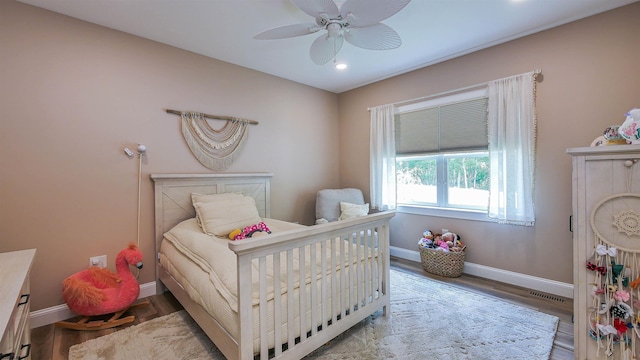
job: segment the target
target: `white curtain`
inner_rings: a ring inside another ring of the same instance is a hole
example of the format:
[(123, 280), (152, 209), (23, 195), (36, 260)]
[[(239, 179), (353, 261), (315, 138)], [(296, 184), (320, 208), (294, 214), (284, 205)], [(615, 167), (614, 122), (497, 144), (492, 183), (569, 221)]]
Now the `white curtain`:
[(534, 188), (536, 126), (535, 103), (535, 78), (537, 71), (514, 76), (489, 82), (488, 121), (489, 151), (491, 173), (490, 180), (489, 217), (495, 219), (500, 223), (529, 226), (533, 226), (535, 222)]
[(394, 106), (389, 104), (376, 107), (370, 109), (371, 122), (370, 141), (370, 196), (371, 208), (379, 210), (384, 210), (395, 209), (396, 205), (395, 137), (394, 114)]

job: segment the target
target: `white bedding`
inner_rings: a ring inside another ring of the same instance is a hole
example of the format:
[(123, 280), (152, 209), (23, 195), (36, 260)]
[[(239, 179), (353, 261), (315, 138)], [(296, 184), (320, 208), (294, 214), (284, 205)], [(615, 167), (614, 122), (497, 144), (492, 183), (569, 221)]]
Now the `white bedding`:
[[(160, 265), (183, 286), (193, 301), (198, 303), (230, 333), (234, 338), (238, 338), (239, 325), (237, 319), (238, 303), (237, 299), (236, 256), (228, 247), (229, 239), (214, 237), (204, 234), (195, 219), (187, 219), (166, 233), (160, 249)], [(365, 279), (360, 261), (365, 257), (377, 257), (376, 251), (365, 252), (365, 247), (359, 247), (352, 242), (344, 242), (344, 249), (348, 249), (344, 255), (345, 261), (341, 268), (345, 270), (345, 275), (348, 279), (351, 270), (355, 271), (357, 281), (353, 283), (345, 281), (344, 287), (351, 286), (361, 286), (365, 280), (370, 282), (370, 289), (374, 288), (378, 275), (374, 266), (370, 277)], [(349, 302), (357, 304), (357, 300), (346, 298), (348, 291), (341, 292), (340, 278), (336, 277), (336, 299), (342, 299), (341, 303), (332, 304), (331, 298), (326, 303), (326, 308), (338, 311), (340, 305), (350, 308)], [(287, 287), (285, 282), (287, 270), (285, 252), (281, 256), (281, 290), (282, 298), (281, 311), (286, 315)], [(274, 233), (305, 227), (301, 225), (270, 219), (263, 219)], [(259, 343), (256, 335), (259, 324), (258, 300), (256, 295), (253, 300), (254, 308), (254, 350), (258, 351)], [(310, 305), (306, 306), (307, 324), (311, 324), (311, 310), (318, 312), (324, 303), (320, 297), (321, 291), (317, 291), (317, 309), (311, 309)], [(310, 285), (310, 253), (306, 251), (306, 272), (305, 283)], [(319, 280), (321, 276), (320, 257), (321, 251), (318, 243), (316, 271)], [(297, 261), (297, 250), (294, 250), (294, 278), (300, 280)], [(257, 261), (254, 262), (254, 295), (258, 292), (257, 277)], [(267, 258), (268, 280), (273, 278), (272, 262)], [(270, 304), (267, 317), (269, 324), (273, 323), (273, 304)], [(269, 345), (274, 346), (273, 326), (269, 325)], [(272, 303), (274, 293), (272, 284), (267, 290), (267, 299)], [(284, 338), (279, 341), (286, 341), (286, 316), (283, 316), (282, 333)], [(299, 317), (300, 306), (296, 304), (294, 318)], [(330, 252), (327, 251), (326, 264), (331, 264)], [(328, 276), (328, 287), (331, 288), (332, 277)], [(297, 296), (299, 281), (296, 281), (295, 291)], [(322, 321), (318, 315), (317, 320), (319, 326)], [(309, 292), (310, 286), (306, 286), (304, 291)], [(337, 240), (328, 243), (341, 244)], [(356, 254), (360, 254), (360, 260), (356, 260)], [(297, 327), (300, 321), (294, 321)], [(296, 335), (301, 330), (296, 328)]]

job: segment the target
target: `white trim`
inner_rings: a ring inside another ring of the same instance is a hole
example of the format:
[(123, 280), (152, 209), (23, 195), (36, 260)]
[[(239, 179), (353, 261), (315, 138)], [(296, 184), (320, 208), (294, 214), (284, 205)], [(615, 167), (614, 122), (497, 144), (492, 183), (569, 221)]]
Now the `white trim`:
[(398, 205), (396, 211), (399, 213), (405, 213), (419, 215), (423, 215), (435, 217), (453, 218), (458, 219), (479, 221), (492, 222), (497, 222), (497, 220), (489, 218), (486, 211), (465, 210), (459, 209), (442, 208), (414, 205)]
[(59, 321), (68, 319), (76, 316), (67, 306), (66, 304), (62, 304), (56, 306), (30, 312), (30, 326), (32, 329), (53, 323)]
[[(522, 287), (568, 298), (573, 299), (573, 284), (565, 283), (553, 280), (528, 275), (472, 263), (465, 262), (463, 270), (463, 273), (513, 285)], [(416, 251), (390, 246), (390, 255), (400, 258), (420, 263), (421, 262), (420, 253)]]
[[(35, 328), (51, 324), (60, 321), (68, 319), (76, 316), (76, 314), (71, 311), (66, 304), (59, 305), (31, 312), (30, 315), (30, 328)], [(156, 295), (156, 281), (151, 282), (140, 285), (140, 292), (138, 299)]]
[(473, 99), (487, 97), (488, 95), (488, 88), (484, 86), (484, 88), (446, 96), (438, 97), (402, 106), (396, 106), (395, 111), (396, 114), (413, 111), (424, 109), (435, 106), (454, 103)]
[(420, 253), (417, 251), (407, 250), (407, 249), (391, 246), (390, 247), (390, 255), (393, 256), (403, 259), (421, 263)]

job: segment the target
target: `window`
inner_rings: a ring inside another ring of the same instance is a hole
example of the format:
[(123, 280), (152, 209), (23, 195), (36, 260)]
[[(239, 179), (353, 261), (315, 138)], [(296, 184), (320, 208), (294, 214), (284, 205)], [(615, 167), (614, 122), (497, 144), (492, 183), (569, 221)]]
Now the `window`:
[(489, 192), (489, 165), (487, 131), (487, 99), (486, 90), (479, 90), (431, 100), (397, 108), (395, 116), (396, 144), (396, 167), (397, 201), (399, 205), (435, 207), (437, 208), (487, 211)]

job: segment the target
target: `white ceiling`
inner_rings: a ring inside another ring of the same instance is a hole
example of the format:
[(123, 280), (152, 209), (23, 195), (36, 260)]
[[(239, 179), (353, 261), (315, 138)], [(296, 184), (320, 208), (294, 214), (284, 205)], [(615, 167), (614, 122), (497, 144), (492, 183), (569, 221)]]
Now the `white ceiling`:
[(398, 49), (379, 51), (359, 49), (346, 42), (336, 58), (348, 64), (348, 70), (337, 71), (330, 62), (322, 66), (315, 65), (309, 57), (309, 48), (318, 34), (279, 40), (254, 40), (253, 36), (270, 28), (299, 23), (313, 23), (314, 19), (301, 11), (288, 0), (18, 0), (25, 3), (187, 50), (217, 59), (337, 93), (462, 55), (634, 2), (639, 0), (413, 0), (401, 11), (382, 22), (397, 31), (403, 42)]

